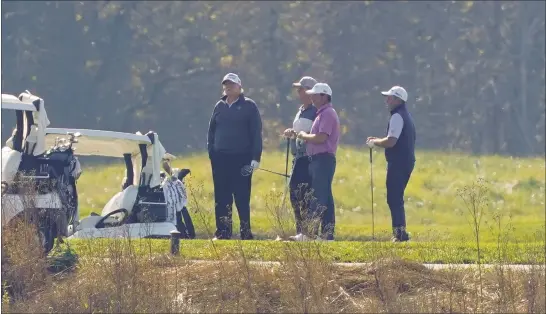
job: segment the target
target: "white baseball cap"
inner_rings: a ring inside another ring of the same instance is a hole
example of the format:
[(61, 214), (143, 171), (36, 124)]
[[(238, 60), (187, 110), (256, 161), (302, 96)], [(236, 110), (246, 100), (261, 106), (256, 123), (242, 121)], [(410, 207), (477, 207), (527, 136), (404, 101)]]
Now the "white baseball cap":
[(233, 73), (229, 73), (225, 75), (222, 81), (222, 83), (223, 85), (226, 81), (230, 81), (241, 86), (242, 84), (240, 79), (238, 75)]
[(316, 83), (311, 90), (306, 91), (307, 94), (326, 94), (330, 96), (332, 96), (332, 91), (328, 84), (324, 83)]
[(293, 87), (302, 87), (310, 89), (318, 82), (313, 78), (309, 76), (303, 76), (299, 81), (292, 84)]
[(386, 91), (382, 91), (381, 94), (385, 96), (395, 96), (401, 99), (405, 102), (407, 101), (408, 95), (406, 91), (403, 87), (397, 86), (393, 86), (390, 90)]

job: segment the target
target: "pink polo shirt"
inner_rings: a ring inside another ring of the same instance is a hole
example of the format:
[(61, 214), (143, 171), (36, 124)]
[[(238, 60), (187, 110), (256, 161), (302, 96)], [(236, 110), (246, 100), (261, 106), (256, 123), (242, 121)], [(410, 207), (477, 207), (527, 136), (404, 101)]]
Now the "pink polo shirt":
[(338, 115), (331, 103), (323, 105), (317, 112), (317, 115), (312, 125), (310, 134), (315, 134), (324, 133), (328, 135), (327, 140), (321, 144), (315, 144), (307, 141), (307, 154), (310, 156), (322, 153), (329, 153), (336, 154), (340, 133), (340, 124)]

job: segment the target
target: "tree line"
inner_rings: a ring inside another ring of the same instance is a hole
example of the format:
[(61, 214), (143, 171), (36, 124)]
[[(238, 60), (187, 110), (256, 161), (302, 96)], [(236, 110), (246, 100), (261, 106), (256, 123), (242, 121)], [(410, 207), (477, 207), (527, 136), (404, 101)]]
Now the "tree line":
[[(52, 126), (103, 129), (128, 132), (155, 130), (169, 150), (176, 152), (204, 151), (208, 121), (214, 105), (221, 95), (220, 80), (225, 73), (234, 72), (240, 74), (246, 94), (257, 102), (263, 115), (265, 147), (275, 147), (281, 144), (280, 132), (291, 123), (298, 103), (290, 85), (304, 74), (329, 83), (333, 90), (333, 102), (339, 113), (343, 129), (342, 144), (362, 146), (367, 136), (381, 134), (386, 128), (388, 113), (379, 92), (394, 85), (404, 86), (409, 92), (409, 106), (417, 126), (417, 148), (527, 156), (545, 154), (545, 6), (543, 1), (504, 2), (500, 1), (432, 2), (350, 1), (291, 2), (269, 1), (212, 2), (202, 1), (94, 1), (82, 2), (54, 1), (7, 1), (2, 3), (2, 93), (16, 93), (28, 89), (44, 98)], [(2, 121), (3, 142), (8, 137), (12, 124)]]

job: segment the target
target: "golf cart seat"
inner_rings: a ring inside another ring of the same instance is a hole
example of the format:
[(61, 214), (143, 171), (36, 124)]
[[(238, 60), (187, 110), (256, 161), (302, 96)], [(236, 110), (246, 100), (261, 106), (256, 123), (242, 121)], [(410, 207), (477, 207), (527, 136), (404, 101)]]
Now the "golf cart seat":
[(155, 222), (164, 222), (169, 220), (168, 213), (167, 204), (162, 190), (159, 186), (151, 188), (149, 183), (152, 181), (153, 171), (152, 157), (148, 157), (145, 167), (142, 168), (140, 178), (140, 183), (138, 189), (138, 196), (133, 209), (133, 213), (131, 221), (140, 223)]
[(83, 218), (80, 222), (82, 228), (94, 228), (97, 222), (103, 217), (114, 211), (121, 209), (127, 210), (127, 215), (121, 212), (116, 214), (111, 215), (110, 217), (105, 220), (105, 224), (114, 222), (118, 222), (122, 219), (126, 217), (130, 217), (133, 208), (137, 198), (138, 192), (138, 187), (131, 185), (122, 191), (113, 196), (104, 207), (102, 211), (101, 216), (94, 214), (90, 216)]
[(2, 181), (8, 184), (9, 189), (12, 193), (16, 193), (16, 192), (23, 181), (13, 184), (18, 171), (20, 174), (20, 179), (26, 180), (33, 185), (24, 185), (27, 187), (33, 186), (40, 194), (48, 193), (51, 189), (51, 183), (49, 179), (48, 166), (48, 162), (42, 158), (17, 151), (12, 149), (9, 147), (2, 147)]
[(17, 172), (22, 159), (22, 153), (11, 148), (6, 146), (2, 148), (1, 155), (2, 170), (1, 175), (1, 181), (10, 184), (14, 179)]
[(104, 207), (102, 212), (102, 216), (103, 216), (113, 211), (121, 208), (126, 209), (129, 216), (132, 211), (137, 198), (138, 192), (138, 187), (134, 186), (135, 185), (130, 185), (121, 192), (118, 192)]

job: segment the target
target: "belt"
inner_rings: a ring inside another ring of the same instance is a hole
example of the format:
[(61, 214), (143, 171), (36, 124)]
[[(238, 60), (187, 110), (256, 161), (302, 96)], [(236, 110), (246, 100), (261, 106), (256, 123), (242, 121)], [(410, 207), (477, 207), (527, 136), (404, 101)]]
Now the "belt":
[(311, 160), (316, 159), (327, 156), (330, 156), (335, 158), (335, 154), (327, 152), (322, 152), (324, 153), (320, 153), (313, 155), (308, 156), (309, 161), (313, 161)]

